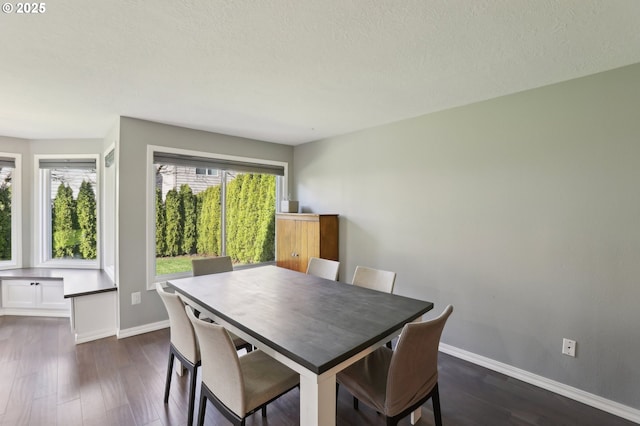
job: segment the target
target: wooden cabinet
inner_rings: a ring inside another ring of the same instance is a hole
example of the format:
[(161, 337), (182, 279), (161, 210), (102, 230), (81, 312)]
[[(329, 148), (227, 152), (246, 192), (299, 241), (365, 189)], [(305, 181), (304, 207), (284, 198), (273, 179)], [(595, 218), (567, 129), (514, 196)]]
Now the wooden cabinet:
[(338, 261), (338, 215), (312, 214), (283, 214), (276, 214), (276, 260), (278, 266), (306, 273), (309, 257), (316, 257)]
[(8, 309), (10, 314), (44, 315), (48, 312), (56, 312), (55, 316), (69, 316), (70, 302), (64, 298), (64, 289), (62, 280), (7, 279), (2, 279), (2, 306), (7, 314)]

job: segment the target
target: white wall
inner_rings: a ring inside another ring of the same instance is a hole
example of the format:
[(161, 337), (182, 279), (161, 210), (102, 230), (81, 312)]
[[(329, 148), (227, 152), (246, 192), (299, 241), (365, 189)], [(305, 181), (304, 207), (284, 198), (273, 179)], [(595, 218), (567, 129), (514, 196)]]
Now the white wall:
[[(351, 278), (357, 264), (397, 271), (396, 293), (435, 302), (434, 315), (450, 302), (456, 307), (442, 337), (445, 343), (640, 409), (640, 190), (640, 64), (621, 69), (296, 147), (294, 151), (295, 195), (307, 211), (341, 214), (340, 228), (341, 277)], [(563, 336), (577, 340), (577, 358), (570, 358), (559, 353)]]

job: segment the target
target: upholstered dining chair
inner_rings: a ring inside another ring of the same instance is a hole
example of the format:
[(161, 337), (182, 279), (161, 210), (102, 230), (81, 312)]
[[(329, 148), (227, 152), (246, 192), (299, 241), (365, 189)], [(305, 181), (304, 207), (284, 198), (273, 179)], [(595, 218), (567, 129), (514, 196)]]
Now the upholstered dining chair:
[[(164, 404), (168, 403), (169, 393), (172, 375), (174, 360), (177, 357), (183, 367), (187, 369), (189, 373), (188, 418), (188, 425), (192, 425), (194, 407), (196, 380), (196, 369), (201, 365), (200, 350), (193, 327), (185, 312), (185, 306), (179, 295), (175, 293), (170, 293), (165, 290), (160, 283), (156, 283), (156, 289), (168, 312), (170, 325), (170, 344), (168, 365), (165, 385)], [(234, 335), (233, 340), (234, 347), (238, 349), (245, 348), (247, 352), (251, 351), (251, 345)]]
[(225, 328), (217, 324), (206, 322), (195, 317), (193, 310), (190, 306), (185, 306), (186, 313), (193, 326), (202, 350), (202, 377), (197, 425), (203, 426), (207, 402), (211, 401), (222, 414), (235, 425), (244, 426), (246, 417), (262, 408), (262, 416), (266, 417), (266, 405), (299, 384), (299, 377), (297, 373), (260, 350), (255, 350), (241, 357), (236, 352), (229, 334)]
[(232, 259), (228, 256), (219, 256), (217, 257), (211, 257), (196, 259), (192, 259), (192, 264), (193, 276), (198, 276), (233, 271)]
[(311, 257), (309, 260), (308, 267), (306, 273), (314, 276), (331, 280), (337, 280), (339, 270), (340, 262), (331, 260), (314, 257)]
[[(357, 266), (352, 280), (352, 284), (357, 286), (388, 293), (392, 293), (393, 291), (396, 276), (395, 272), (382, 270), (361, 266)], [(390, 340), (386, 345), (390, 349), (392, 349), (392, 344)]]
[[(219, 256), (215, 257), (211, 257), (196, 259), (192, 259), (192, 264), (193, 276), (199, 276), (233, 271), (233, 264), (230, 256)], [(248, 352), (252, 351), (253, 346), (240, 338), (238, 336), (232, 335), (232, 340), (237, 344), (237, 348), (244, 348)], [(199, 312), (195, 311), (197, 317), (201, 316)]]
[(392, 293), (394, 286), (396, 276), (396, 272), (387, 271), (361, 266), (357, 266), (352, 280), (352, 284), (358, 286), (388, 293)]
[(169, 315), (170, 329), (170, 341), (169, 358), (165, 385), (164, 404), (168, 404), (169, 393), (172, 376), (174, 358), (177, 357), (184, 368), (188, 369), (189, 375), (188, 418), (188, 425), (192, 425), (193, 417), (195, 393), (196, 381), (196, 369), (201, 365), (200, 351), (194, 330), (184, 310), (184, 304), (177, 294), (166, 292), (160, 283), (156, 283), (156, 290), (164, 304)]
[(358, 409), (357, 400), (361, 401), (385, 416), (387, 426), (397, 425), (400, 420), (422, 406), (428, 399), (432, 399), (435, 422), (437, 426), (442, 425), (438, 385), (438, 348), (441, 335), (446, 322), (454, 308), (449, 304), (438, 318), (422, 322), (405, 324), (398, 342), (395, 351), (382, 347), (337, 374), (337, 384), (345, 387), (358, 399), (354, 401), (354, 408)]

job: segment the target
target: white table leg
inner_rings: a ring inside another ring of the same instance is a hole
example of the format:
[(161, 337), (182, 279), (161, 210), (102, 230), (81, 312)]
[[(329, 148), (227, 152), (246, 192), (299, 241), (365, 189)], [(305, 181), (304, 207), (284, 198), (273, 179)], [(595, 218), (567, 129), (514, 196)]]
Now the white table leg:
[(421, 408), (419, 408), (417, 409), (411, 413), (411, 416), (410, 421), (412, 425), (414, 425), (420, 420), (421, 416)]
[(326, 376), (321, 379), (317, 376), (300, 375), (300, 426), (335, 426), (336, 408), (336, 384), (335, 375)]

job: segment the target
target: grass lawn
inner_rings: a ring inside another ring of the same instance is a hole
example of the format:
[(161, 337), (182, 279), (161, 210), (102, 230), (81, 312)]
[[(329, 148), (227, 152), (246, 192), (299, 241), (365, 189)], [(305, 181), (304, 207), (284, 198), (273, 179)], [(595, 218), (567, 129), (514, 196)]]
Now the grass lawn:
[(201, 258), (204, 256), (177, 256), (175, 257), (160, 257), (156, 258), (156, 272), (157, 276), (172, 274), (182, 272), (192, 271), (191, 260)]

